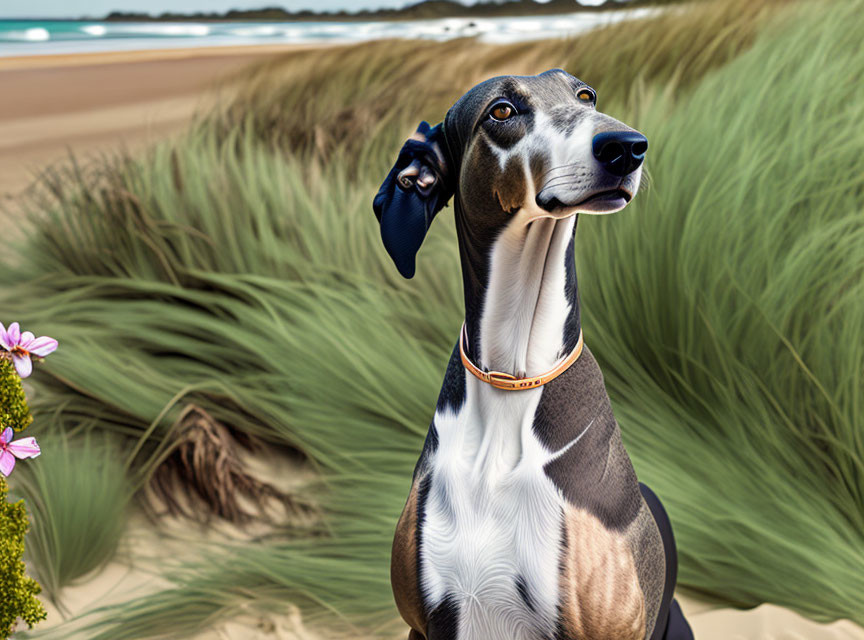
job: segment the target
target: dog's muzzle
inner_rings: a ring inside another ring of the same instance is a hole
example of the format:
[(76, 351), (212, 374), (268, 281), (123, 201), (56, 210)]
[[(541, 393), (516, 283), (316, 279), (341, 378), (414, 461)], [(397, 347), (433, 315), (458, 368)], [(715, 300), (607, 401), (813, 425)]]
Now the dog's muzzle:
[(606, 131), (595, 135), (592, 141), (592, 154), (597, 164), (585, 174), (555, 175), (540, 189), (535, 198), (536, 206), (555, 215), (566, 215), (577, 212), (594, 213), (609, 213), (622, 209), (631, 201), (640, 181), (632, 176), (643, 164), (648, 145), (646, 137), (633, 130), (620, 131)]

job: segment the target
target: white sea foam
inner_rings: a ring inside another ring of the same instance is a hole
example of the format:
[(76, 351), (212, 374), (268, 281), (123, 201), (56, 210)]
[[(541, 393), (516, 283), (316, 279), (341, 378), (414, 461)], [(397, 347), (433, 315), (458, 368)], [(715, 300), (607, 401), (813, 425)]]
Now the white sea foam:
[(211, 27), (203, 24), (185, 24), (165, 23), (143, 24), (127, 24), (119, 25), (113, 30), (128, 35), (139, 35), (161, 37), (205, 37), (211, 34)]
[(276, 26), (271, 26), (268, 25), (264, 26), (241, 27), (231, 29), (230, 33), (243, 37), (270, 37), (284, 35), (285, 31)]
[(48, 30), (44, 28), (31, 28), (26, 30), (26, 39), (29, 41), (46, 41), (50, 39), (50, 34)]
[(107, 31), (108, 31), (106, 26), (97, 24), (92, 25), (87, 25), (82, 27), (80, 30), (87, 34), (96, 37), (100, 37), (106, 35)]
[(526, 20), (519, 22), (513, 22), (508, 25), (509, 31), (528, 33), (538, 32), (543, 29), (543, 25), (542, 21)]
[[(0, 31), (0, 42), (7, 42), (11, 43), (44, 42), (50, 40), (50, 32), (46, 29), (42, 27), (34, 27), (20, 30)], [(11, 56), (16, 54), (7, 54)]]

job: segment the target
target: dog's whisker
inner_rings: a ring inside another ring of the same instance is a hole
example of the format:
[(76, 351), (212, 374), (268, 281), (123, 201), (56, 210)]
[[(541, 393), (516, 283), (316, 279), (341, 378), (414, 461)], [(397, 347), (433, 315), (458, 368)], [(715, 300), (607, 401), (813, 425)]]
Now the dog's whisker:
[(541, 179), (545, 178), (548, 175), (553, 172), (560, 170), (571, 168), (578, 165), (578, 162), (571, 163), (554, 167), (546, 171), (538, 177)]
[(560, 176), (557, 176), (544, 183), (540, 190), (541, 191), (551, 187), (557, 186), (564, 183), (569, 179), (577, 176), (579, 174), (573, 173), (564, 175)]

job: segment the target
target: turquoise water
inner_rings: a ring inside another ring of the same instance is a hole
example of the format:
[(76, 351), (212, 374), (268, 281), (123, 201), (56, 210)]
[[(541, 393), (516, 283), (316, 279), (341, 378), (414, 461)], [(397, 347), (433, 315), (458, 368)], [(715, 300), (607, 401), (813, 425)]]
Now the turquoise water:
[(458, 37), (475, 36), (490, 42), (505, 42), (574, 35), (608, 23), (646, 16), (656, 11), (651, 8), (598, 13), (581, 13), (556, 16), (496, 18), (492, 19), (449, 19), (396, 22), (299, 22), (137, 23), (76, 21), (0, 20), (0, 56), (44, 55), (48, 54), (213, 46), (339, 42), (354, 42), (386, 38), (415, 38), (445, 40)]

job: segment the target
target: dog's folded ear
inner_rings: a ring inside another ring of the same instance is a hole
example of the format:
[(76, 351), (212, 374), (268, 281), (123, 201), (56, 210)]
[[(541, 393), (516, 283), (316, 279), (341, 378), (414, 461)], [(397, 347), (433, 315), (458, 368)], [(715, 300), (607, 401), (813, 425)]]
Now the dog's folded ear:
[(415, 258), (435, 215), (442, 209), (453, 194), (452, 180), (444, 153), (445, 144), (441, 124), (432, 127), (425, 121), (419, 125), (417, 130), (404, 144), (395, 163), (374, 199), (373, 207), (380, 224), (382, 241), (402, 277), (411, 278), (415, 272)]

